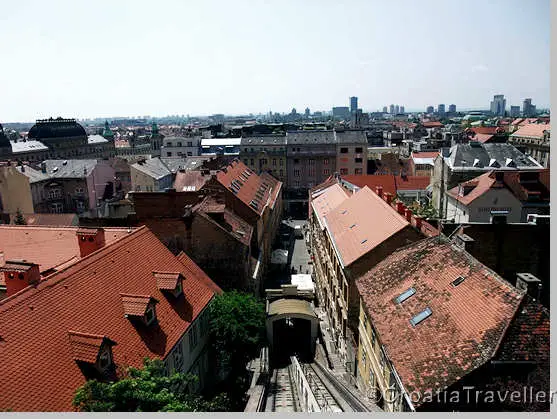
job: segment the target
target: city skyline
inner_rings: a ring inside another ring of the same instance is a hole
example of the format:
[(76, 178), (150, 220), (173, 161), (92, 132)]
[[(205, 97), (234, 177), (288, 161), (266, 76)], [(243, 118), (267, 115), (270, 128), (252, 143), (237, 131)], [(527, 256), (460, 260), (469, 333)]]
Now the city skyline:
[[(520, 106), (525, 98), (532, 98), (538, 109), (549, 108), (549, 1), (538, 0), (525, 10), (519, 1), (471, 2), (464, 4), (430, 1), (427, 7), (402, 0), (395, 4), (375, 2), (320, 3), (319, 15), (312, 4), (297, 4), (295, 15), (290, 2), (260, 4), (213, 2), (194, 4), (162, 1), (154, 8), (145, 2), (96, 3), (94, 8), (85, 3), (62, 1), (47, 4), (31, 1), (7, 4), (0, 36), (7, 40), (4, 55), (8, 63), (0, 76), (4, 86), (0, 106), (0, 122), (24, 122), (51, 117), (103, 118), (118, 115), (210, 115), (214, 114), (241, 115), (275, 112), (288, 113), (291, 108), (330, 111), (333, 106), (349, 106), (349, 96), (357, 96), (359, 107), (366, 112), (379, 111), (386, 104), (403, 102), (407, 112), (423, 112), (428, 105), (456, 103), (458, 110), (487, 109), (494, 95), (504, 94), (508, 106)], [(506, 41), (521, 54), (499, 54), (486, 39), (499, 32), (506, 32)], [(405, 22), (403, 29), (393, 29), (392, 20), (382, 18), (392, 15)], [(527, 83), (524, 78), (522, 62), (529, 62)], [(528, 31), (510, 31), (515, 26), (527, 27)], [(336, 19), (341, 13), (348, 17), (341, 22)]]

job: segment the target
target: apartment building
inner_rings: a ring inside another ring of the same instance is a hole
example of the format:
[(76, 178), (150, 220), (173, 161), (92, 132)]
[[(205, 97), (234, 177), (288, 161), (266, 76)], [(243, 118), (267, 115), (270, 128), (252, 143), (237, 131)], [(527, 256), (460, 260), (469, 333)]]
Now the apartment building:
[(368, 153), (367, 146), (368, 144), (365, 132), (361, 130), (335, 130), (336, 146), (336, 167), (340, 175), (362, 175), (367, 174), (367, 165)]
[(517, 397), (512, 399), (484, 398), (486, 392), (523, 393), (525, 387), (536, 395), (540, 390), (549, 395), (549, 312), (527, 295), (513, 286), (476, 260), (460, 247), (437, 237), (422, 240), (400, 249), (386, 258), (355, 282), (361, 298), (359, 308), (359, 337), (356, 373), (358, 387), (386, 411), (538, 411), (549, 411), (549, 397), (540, 398)]
[(277, 179), (285, 184), (287, 183), (287, 168), (286, 137), (283, 135), (262, 135), (258, 136), (242, 137), (241, 141), (240, 158), (246, 166), (258, 174), (265, 172), (272, 174)]
[(550, 124), (528, 124), (522, 126), (516, 131), (509, 136), (509, 143), (514, 145), (523, 152), (532, 157), (544, 167), (550, 167)]

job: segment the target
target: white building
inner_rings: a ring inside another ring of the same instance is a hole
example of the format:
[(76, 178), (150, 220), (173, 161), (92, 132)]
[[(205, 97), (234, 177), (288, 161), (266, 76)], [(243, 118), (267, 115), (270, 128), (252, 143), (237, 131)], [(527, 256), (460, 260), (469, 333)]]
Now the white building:
[(165, 137), (161, 147), (161, 157), (187, 157), (198, 156), (200, 155), (199, 151), (201, 143), (201, 136), (195, 136), (191, 137)]

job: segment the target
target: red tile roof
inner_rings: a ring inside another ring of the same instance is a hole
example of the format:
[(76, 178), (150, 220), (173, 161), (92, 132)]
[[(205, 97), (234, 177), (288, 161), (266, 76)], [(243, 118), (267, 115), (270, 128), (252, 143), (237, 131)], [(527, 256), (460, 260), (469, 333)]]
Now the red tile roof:
[(312, 194), (311, 205), (315, 213), (322, 228), (324, 228), (323, 223), (323, 218), (332, 210), (338, 206), (348, 198), (349, 194), (346, 190), (337, 183), (335, 183), (321, 190), (317, 191)]
[(158, 288), (162, 290), (171, 290), (169, 291), (175, 290), (181, 277), (181, 273), (177, 272), (161, 272), (153, 271), (153, 275), (156, 279)]
[(430, 177), (426, 176), (398, 176), (395, 177), (396, 189), (397, 191), (412, 190), (425, 190), (429, 186), (430, 182)]
[(493, 135), (499, 132), (504, 132), (504, 129), (500, 127), (494, 126), (493, 127), (489, 126), (487, 127), (472, 127), (467, 130), (467, 132), (472, 132), (476, 134), (488, 134)]
[[(49, 227), (2, 225), (0, 229), (0, 251), (4, 252), (5, 260), (26, 260), (38, 264), (42, 273), (69, 260), (80, 256), (79, 243), (76, 234), (79, 227)], [(105, 228), (105, 240), (108, 245), (125, 236), (130, 234), (127, 228)]]
[[(434, 394), (459, 380), (491, 359), (497, 351), (500, 342), (520, 305), (523, 295), (515, 288), (456, 245), (449, 243), (439, 243), (439, 238), (430, 238), (412, 244), (393, 253), (356, 281), (366, 314), (376, 329), (377, 333), (407, 392), (419, 392), (423, 395), (430, 391)], [(410, 322), (411, 318), (429, 307), (432, 314), (414, 327)], [(415, 288), (415, 294), (401, 303), (396, 303), (395, 299), (410, 288)], [(451, 283), (461, 275), (465, 281), (454, 287)], [(418, 406), (424, 402), (423, 398), (414, 404)]]
[(429, 128), (444, 127), (444, 126), (441, 122), (437, 121), (425, 121), (421, 124), (425, 128)]
[(526, 137), (530, 138), (543, 139), (544, 135), (544, 131), (550, 131), (550, 124), (528, 124), (523, 126), (513, 133), (510, 137)]
[[(30, 287), (0, 302), (0, 350), (4, 361), (0, 365), (0, 386), (2, 390), (0, 409), (12, 409), (16, 411), (56, 411), (73, 410), (71, 402), (76, 389), (85, 382), (85, 377), (74, 359), (74, 350), (67, 337), (70, 331), (99, 336), (105, 336), (116, 343), (112, 350), (116, 365), (141, 367), (144, 357), (165, 358), (193, 321), (205, 308), (219, 288), (186, 256), (175, 257), (146, 227), (142, 227), (44, 280), (35, 287)], [(152, 296), (158, 300), (156, 326), (138, 330), (125, 316), (120, 293)], [(161, 269), (182, 273), (187, 280), (183, 284), (183, 299), (167, 299), (158, 288), (152, 272)], [(45, 251), (54, 246), (45, 240), (35, 246)]]
[[(476, 199), (486, 193), (492, 188), (503, 188), (504, 186), (501, 182), (496, 182), (495, 177), (490, 176), (492, 172), (487, 172), (475, 178), (461, 184), (447, 191), (448, 194), (463, 204), (468, 205)], [(469, 193), (465, 193), (469, 188), (471, 189)]]
[(186, 172), (177, 171), (176, 176), (173, 187), (179, 192), (186, 191), (198, 191), (204, 186), (206, 182), (210, 177), (206, 177), (199, 171), (184, 171)]
[(494, 135), (490, 134), (486, 134), (478, 133), (480, 134), (476, 134), (473, 138), (474, 140), (479, 142), (481, 143), (485, 143), (494, 138)]
[(380, 197), (365, 186), (351, 196), (324, 217), (325, 222), (344, 267), (348, 266), (409, 225), (409, 223)]
[(430, 152), (414, 152), (414, 150), (411, 154), (411, 158), (431, 158), (435, 159), (439, 154), (439, 152), (438, 151)]
[[(125, 316), (143, 316), (145, 313), (150, 303), (154, 300), (151, 296), (147, 295), (140, 295), (128, 294), (120, 293), (121, 298)], [(158, 286), (158, 280), (157, 283)]]
[(383, 193), (391, 193), (393, 196), (396, 195), (396, 187), (395, 176), (388, 174), (383, 174), (379, 175), (352, 175), (342, 176), (342, 180), (346, 181), (360, 188), (366, 186), (373, 191), (375, 191), (377, 186), (383, 186)]
[(241, 162), (236, 159), (225, 168), (217, 172), (217, 178), (218, 182), (232, 193), (255, 213), (262, 217), (265, 206), (273, 207), (283, 184), (265, 172), (259, 176)]
[(72, 354), (73, 354), (73, 359), (76, 360), (91, 363), (95, 363), (102, 345), (106, 342), (110, 342), (111, 341), (104, 336), (91, 334), (81, 333), (74, 331), (68, 331), (68, 335)]

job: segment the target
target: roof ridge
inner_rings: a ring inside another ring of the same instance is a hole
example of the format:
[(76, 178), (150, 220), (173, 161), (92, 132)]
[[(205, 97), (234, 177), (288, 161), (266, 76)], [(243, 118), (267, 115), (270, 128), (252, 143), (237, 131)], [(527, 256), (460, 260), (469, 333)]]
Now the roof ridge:
[[(68, 278), (68, 272), (69, 270), (87, 262), (91, 262), (92, 258), (96, 258), (100, 255), (105, 255), (108, 251), (108, 254), (119, 248), (124, 244), (151, 231), (146, 226), (142, 226), (137, 229), (131, 231), (129, 235), (117, 239), (109, 245), (108, 244), (62, 269), (47, 276), (37, 284), (33, 284), (10, 296), (0, 301), (0, 313), (16, 304), (25, 300), (25, 298), (19, 298), (36, 288), (51, 287), (56, 285)], [(12, 303), (8, 307), (6, 303)]]

